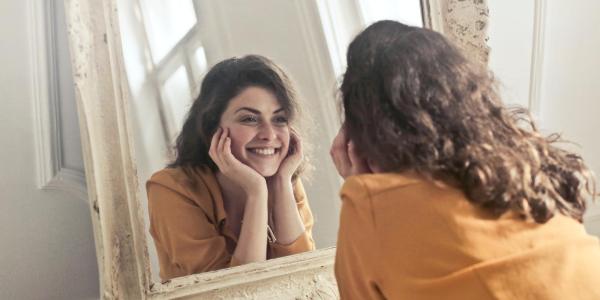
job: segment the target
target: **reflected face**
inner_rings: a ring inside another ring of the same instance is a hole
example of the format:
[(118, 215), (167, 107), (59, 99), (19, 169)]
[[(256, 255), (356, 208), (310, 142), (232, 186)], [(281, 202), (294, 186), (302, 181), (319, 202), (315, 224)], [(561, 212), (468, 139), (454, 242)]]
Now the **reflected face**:
[(221, 118), (220, 123), (221, 128), (229, 128), (230, 132), (232, 154), (239, 160), (252, 168), (264, 177), (268, 177), (274, 175), (288, 152), (290, 137), (290, 130), (288, 124), (288, 116), (273, 93), (266, 89), (259, 87), (248, 87), (231, 100)]

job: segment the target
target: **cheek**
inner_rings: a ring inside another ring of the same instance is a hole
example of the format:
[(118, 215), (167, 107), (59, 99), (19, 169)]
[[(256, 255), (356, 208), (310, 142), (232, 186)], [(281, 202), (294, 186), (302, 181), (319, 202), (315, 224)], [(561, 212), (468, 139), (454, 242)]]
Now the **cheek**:
[(231, 139), (231, 148), (233, 154), (239, 157), (243, 152), (247, 143), (251, 140), (253, 135), (252, 130), (249, 130), (249, 128), (240, 126), (230, 126), (230, 132), (229, 136)]
[(285, 128), (287, 129), (283, 129), (278, 133), (279, 137), (279, 138), (282, 142), (282, 152), (286, 154), (288, 153), (288, 148), (289, 150), (291, 140), (290, 136), (289, 129)]

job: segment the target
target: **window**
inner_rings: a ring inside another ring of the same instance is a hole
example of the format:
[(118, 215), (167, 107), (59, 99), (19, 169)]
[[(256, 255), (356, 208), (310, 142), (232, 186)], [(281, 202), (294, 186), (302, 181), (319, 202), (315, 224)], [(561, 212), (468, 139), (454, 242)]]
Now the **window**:
[(346, 67), (345, 55), (348, 45), (356, 34), (369, 25), (380, 20), (395, 20), (413, 26), (423, 27), (421, 7), (421, 0), (356, 0), (352, 1), (344, 0), (328, 0), (324, 1), (318, 1), (318, 8), (334, 71), (337, 77), (341, 76)]
[(194, 0), (178, 0), (174, 1), (152, 0), (142, 0), (128, 1), (124, 0), (119, 2), (120, 12), (120, 18), (123, 34), (122, 39), (126, 68), (133, 100), (139, 102), (135, 109), (153, 111), (158, 113), (166, 145), (171, 144), (181, 127), (185, 115), (191, 104), (201, 79), (207, 68), (207, 61), (201, 37), (198, 20), (199, 16), (197, 6)]

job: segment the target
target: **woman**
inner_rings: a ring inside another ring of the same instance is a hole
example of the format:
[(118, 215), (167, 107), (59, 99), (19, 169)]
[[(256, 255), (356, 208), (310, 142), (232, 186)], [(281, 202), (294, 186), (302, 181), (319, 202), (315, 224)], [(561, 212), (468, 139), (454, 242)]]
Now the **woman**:
[(341, 88), (345, 120), (343, 127), (333, 143), (331, 153), (339, 173), (346, 179), (341, 192), (343, 202), (337, 248), (335, 271), (342, 299), (600, 299), (600, 248), (598, 239), (587, 234), (582, 224), (586, 198), (593, 194), (594, 181), (580, 157), (555, 147), (556, 138), (544, 138), (537, 131), (522, 124), (523, 112), (510, 112), (503, 106), (490, 73), (468, 61), (458, 49), (440, 34), (426, 29), (411, 27), (392, 21), (381, 21), (370, 26), (357, 36), (349, 46), (346, 71)]
[(161, 280), (274, 258), (315, 249), (311, 233), (313, 220), (299, 175), (302, 171), (303, 153), (300, 137), (293, 128), (298, 112), (295, 93), (287, 76), (269, 60), (260, 56), (252, 55), (241, 58), (228, 59), (217, 64), (207, 73), (202, 83), (200, 94), (191, 107), (176, 143), (176, 159), (166, 168), (155, 173), (147, 183), (151, 232), (158, 254)]

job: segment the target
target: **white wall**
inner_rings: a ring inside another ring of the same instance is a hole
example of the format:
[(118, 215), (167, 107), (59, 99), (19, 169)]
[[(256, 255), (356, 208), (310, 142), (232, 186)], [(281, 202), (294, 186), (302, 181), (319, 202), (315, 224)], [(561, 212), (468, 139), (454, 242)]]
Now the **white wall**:
[[(600, 85), (598, 80), (600, 69), (600, 59), (598, 55), (600, 47), (600, 19), (596, 16), (600, 9), (600, 2), (595, 0), (551, 1), (538, 1), (543, 5), (536, 7), (533, 1), (503, 0), (505, 1), (488, 1), (490, 8), (490, 27), (489, 31), (491, 52), (490, 63), (491, 67), (504, 85), (504, 94), (506, 102), (526, 106), (530, 103), (529, 94), (531, 88), (539, 87), (539, 99), (533, 99), (534, 108), (544, 133), (559, 132), (566, 138), (580, 146), (564, 145), (569, 149), (582, 154), (588, 165), (596, 174), (600, 174), (600, 132)], [(541, 46), (538, 57), (541, 63), (540, 81), (531, 81), (532, 61), (532, 40), (535, 36), (534, 31), (534, 18), (536, 12), (541, 18)], [(600, 236), (600, 207), (596, 205), (589, 208), (585, 223), (588, 231)]]
[(488, 1), (490, 12), (490, 22), (488, 30), (489, 40), (488, 44), (491, 48), (489, 65), (500, 81), (505, 103), (512, 105), (528, 106), (532, 47), (534, 16), (534, 1), (509, 0), (501, 1)]
[[(36, 137), (42, 136), (36, 122), (44, 111), (36, 111), (38, 101), (51, 98), (48, 90), (40, 90), (44, 83), (33, 79), (48, 78), (42, 73), (44, 69), (37, 58), (43, 50), (43, 36), (34, 38), (36, 28), (45, 28), (43, 14), (36, 14), (36, 8), (43, 7), (44, 0), (0, 1), (0, 38), (2, 42), (0, 49), (0, 94), (2, 98), (0, 113), (0, 135), (2, 142), (0, 149), (0, 227), (0, 299), (99, 299), (97, 263), (88, 203), (81, 193), (72, 192), (82, 187), (68, 189), (81, 183), (76, 181), (66, 181), (51, 177), (47, 178), (71, 191), (38, 189), (38, 176), (45, 162), (38, 160)], [(58, 155), (56, 172), (79, 174), (83, 169), (77, 121), (70, 77), (70, 65), (67, 59), (64, 20), (59, 17), (57, 32), (58, 51), (57, 60), (57, 85), (58, 121), (56, 125), (58, 135), (53, 135), (62, 151)], [(53, 11), (53, 1), (49, 5)]]
[[(600, 19), (597, 14), (600, 10), (600, 1), (594, 0), (574, 0), (570, 1), (547, 1), (543, 72), (540, 111), (542, 126), (546, 131), (554, 131), (563, 133), (565, 138), (579, 144), (581, 147), (572, 147), (578, 152), (582, 154), (589, 167), (593, 169), (597, 176), (600, 175), (600, 58)], [(588, 231), (600, 236), (600, 208), (597, 204), (588, 211), (587, 225)]]

